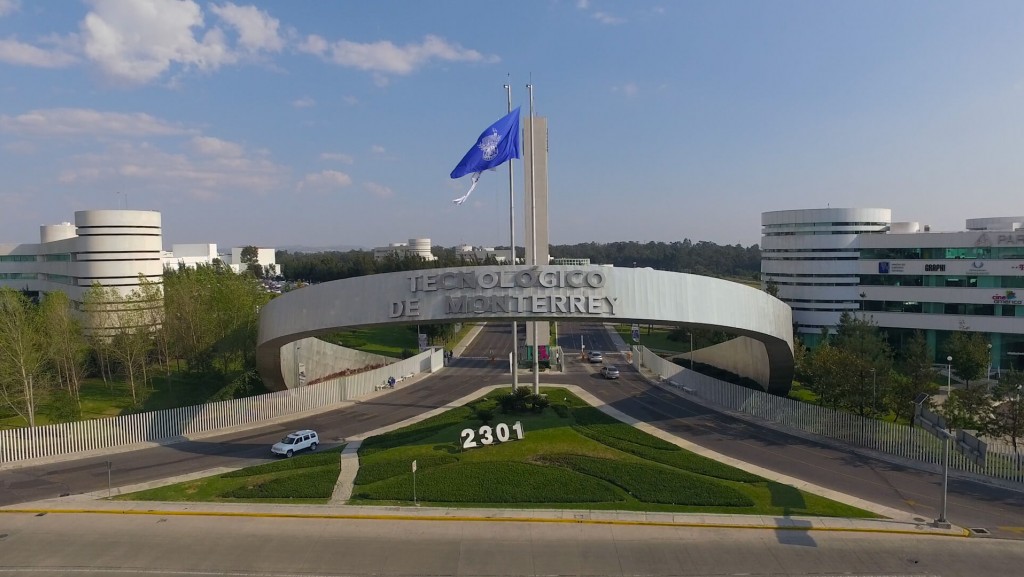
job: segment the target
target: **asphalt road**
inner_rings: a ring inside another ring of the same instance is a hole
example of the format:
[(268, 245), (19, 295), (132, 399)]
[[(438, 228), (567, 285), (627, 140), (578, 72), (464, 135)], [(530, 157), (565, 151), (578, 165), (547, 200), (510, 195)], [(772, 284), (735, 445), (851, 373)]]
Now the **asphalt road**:
[(49, 514), (3, 514), (0, 519), (0, 575), (165, 577), (250, 576), (541, 576), (769, 576), (829, 577), (900, 576), (973, 577), (1020, 575), (1024, 562), (1024, 546), (1010, 541), (940, 537), (793, 531), (507, 522), (411, 521), (160, 515)]
[[(366, 402), (298, 421), (209, 439), (82, 460), (0, 471), (0, 506), (107, 488), (107, 461), (112, 462), (111, 477), (114, 486), (122, 486), (225, 466), (240, 467), (270, 460), (269, 445), (291, 430), (307, 427), (317, 429), (325, 446), (443, 405), (487, 385), (508, 382), (507, 363), (476, 354), (481, 349), (496, 352), (502, 339), (511, 346), (510, 325), (492, 326), (447, 369), (407, 388), (399, 389)], [(599, 367), (571, 356), (565, 374), (545, 373), (542, 382), (578, 384), (620, 411), (720, 453), (845, 494), (917, 514), (924, 520), (935, 519), (939, 505), (941, 476), (863, 457), (849, 450), (807, 441), (715, 412), (649, 384), (623, 363), (618, 363), (623, 371), (618, 381), (605, 381), (597, 373)], [(948, 518), (957, 525), (988, 530), (998, 537), (1024, 540), (1024, 495), (973, 482), (950, 479)], [(611, 341), (601, 342), (602, 329), (590, 326), (563, 327), (558, 340), (575, 338), (581, 334), (592, 343), (590, 347), (612, 351)], [(606, 362), (615, 362), (614, 354), (608, 354)]]

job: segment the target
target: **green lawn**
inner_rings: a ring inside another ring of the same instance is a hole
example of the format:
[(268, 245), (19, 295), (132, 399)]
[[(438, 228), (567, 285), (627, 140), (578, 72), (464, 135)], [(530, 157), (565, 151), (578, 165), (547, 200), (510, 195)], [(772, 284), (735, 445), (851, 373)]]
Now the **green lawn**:
[[(365, 352), (397, 358), (402, 358), (404, 351), (418, 352), (418, 344), (415, 325), (411, 326), (388, 326), (354, 329), (317, 337), (329, 342)], [(464, 323), (461, 329), (450, 343), (446, 343), (442, 346), (450, 348), (460, 341), (473, 328), (472, 324)]]
[[(496, 410), (500, 391), (405, 428), (367, 439), (360, 448), (360, 466), (351, 504), (408, 505), (413, 501), (412, 461), (417, 461), (416, 486), (418, 501), (428, 506), (542, 508), (828, 516), (868, 518), (874, 514), (787, 486), (694, 454), (613, 419), (561, 388), (544, 388), (551, 406), (538, 413), (502, 414)], [(327, 503), (340, 471), (339, 449), (297, 456), (222, 475), (177, 484), (117, 497), (126, 500), (297, 503)], [(525, 438), (464, 450), (459, 440), (464, 428), (480, 429), (479, 415), (491, 411), (490, 426), (520, 422)]]
[(614, 327), (627, 344), (639, 344), (656, 353), (684, 353), (689, 351), (689, 338), (681, 341), (673, 341), (668, 339), (668, 335), (675, 327), (650, 326), (645, 324), (640, 325), (640, 338), (639, 343), (633, 343), (631, 333), (631, 325), (625, 324), (619, 324)]
[(246, 502), (324, 504), (329, 501), (340, 473), (340, 454), (344, 446), (327, 451), (308, 453), (221, 475), (194, 480), (115, 497), (120, 500), (155, 501)]

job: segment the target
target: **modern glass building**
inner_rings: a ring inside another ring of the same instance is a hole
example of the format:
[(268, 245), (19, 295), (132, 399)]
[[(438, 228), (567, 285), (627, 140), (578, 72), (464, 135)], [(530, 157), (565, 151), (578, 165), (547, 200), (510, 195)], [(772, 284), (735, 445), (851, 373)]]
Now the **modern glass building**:
[(774, 211), (762, 214), (762, 281), (777, 284), (779, 298), (791, 306), (797, 334), (810, 346), (818, 342), (823, 329), (834, 329), (842, 312), (854, 312), (871, 319), (888, 333), (895, 346), (917, 329), (923, 331), (939, 363), (947, 337), (958, 329), (983, 333), (992, 346), (992, 368), (1024, 368), (1024, 216), (969, 219), (963, 232), (934, 232), (916, 222), (892, 222), (890, 209), (826, 209)]

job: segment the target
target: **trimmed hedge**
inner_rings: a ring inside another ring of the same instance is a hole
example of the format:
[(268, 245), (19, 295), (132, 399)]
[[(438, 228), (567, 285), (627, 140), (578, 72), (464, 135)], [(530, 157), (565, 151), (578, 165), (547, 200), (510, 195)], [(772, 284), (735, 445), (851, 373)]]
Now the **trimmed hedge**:
[(317, 467), (339, 463), (340, 455), (340, 449), (330, 451), (294, 457), (251, 467), (219, 475), (223, 478), (245, 477), (298, 469)]
[(577, 431), (585, 434), (589, 431), (602, 438), (612, 438), (662, 451), (681, 451), (680, 447), (669, 442), (649, 434), (634, 427), (620, 422), (613, 424), (598, 424), (583, 426), (579, 425), (573, 426)]
[[(384, 480), (405, 473), (411, 473), (411, 462), (407, 460), (396, 460), (392, 459), (377, 462), (361, 463), (354, 482), (355, 485), (366, 485)], [(458, 462), (458, 458), (450, 455), (434, 455), (423, 457), (417, 457), (417, 468), (421, 471), (430, 468), (452, 463)]]
[(575, 455), (549, 455), (542, 457), (543, 461), (562, 466), (618, 485), (639, 501), (651, 503), (696, 506), (750, 507), (754, 505), (753, 500), (736, 489), (687, 472), (657, 466)]
[(331, 497), (337, 481), (338, 469), (334, 467), (322, 467), (296, 473), (283, 477), (279, 477), (239, 488), (226, 492), (222, 496), (227, 498), (246, 499), (285, 499), (304, 498), (315, 499), (319, 498), (327, 499)]
[[(647, 445), (642, 445), (629, 442), (619, 437), (608, 436), (597, 431), (598, 426), (582, 427), (577, 426), (573, 429), (602, 444), (638, 457), (701, 475), (744, 483), (756, 483), (766, 481), (762, 477), (682, 449), (672, 444), (673, 450), (660, 450)], [(626, 425), (621, 425), (641, 435), (656, 438)], [(600, 431), (605, 431), (613, 426), (601, 426)]]
[[(451, 503), (589, 503), (623, 501), (622, 496), (609, 484), (592, 477), (580, 474), (565, 468), (544, 466), (514, 462), (489, 462), (485, 463), (460, 463), (431, 468), (417, 474), (417, 497), (424, 502)], [(354, 497), (362, 499), (397, 501), (411, 501), (413, 496), (412, 473), (357, 488)]]

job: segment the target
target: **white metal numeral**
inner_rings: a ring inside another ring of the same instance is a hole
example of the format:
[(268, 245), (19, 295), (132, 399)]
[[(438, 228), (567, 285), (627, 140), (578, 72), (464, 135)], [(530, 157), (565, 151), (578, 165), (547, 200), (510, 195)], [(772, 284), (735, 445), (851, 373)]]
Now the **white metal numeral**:
[(497, 438), (499, 442), (507, 442), (510, 437), (510, 433), (508, 425), (504, 423), (499, 423), (495, 428), (495, 433)]
[(489, 445), (493, 443), (494, 439), (492, 433), (492, 429), (490, 426), (484, 425), (478, 431), (480, 435), (480, 442), (484, 445)]
[(474, 448), (479, 445), (473, 440), (476, 432), (472, 429), (467, 428), (467, 429), (462, 430), (460, 436), (462, 440), (462, 448), (467, 449)]

